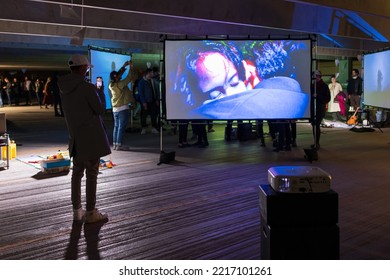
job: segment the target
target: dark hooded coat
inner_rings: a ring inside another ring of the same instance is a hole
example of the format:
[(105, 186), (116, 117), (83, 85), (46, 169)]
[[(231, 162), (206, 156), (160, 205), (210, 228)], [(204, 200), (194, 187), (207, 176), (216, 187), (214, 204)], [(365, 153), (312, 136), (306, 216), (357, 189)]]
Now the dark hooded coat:
[(86, 81), (82, 75), (72, 73), (65, 76), (60, 77), (58, 81), (58, 85), (60, 89), (64, 114), (69, 134), (69, 151), (71, 157), (76, 156), (81, 160), (90, 160), (99, 158), (107, 155), (111, 153), (110, 146), (103, 121), (101, 116), (105, 110), (104, 101), (104, 96), (100, 96), (94, 85)]

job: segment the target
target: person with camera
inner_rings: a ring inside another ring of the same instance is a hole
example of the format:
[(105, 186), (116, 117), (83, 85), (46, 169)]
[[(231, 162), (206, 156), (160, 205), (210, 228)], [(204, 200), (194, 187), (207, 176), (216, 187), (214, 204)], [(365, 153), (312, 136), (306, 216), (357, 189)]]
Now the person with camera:
[[(104, 113), (105, 109), (103, 100), (105, 96), (98, 93), (94, 85), (86, 80), (86, 75), (91, 67), (93, 67), (85, 56), (77, 54), (71, 56), (68, 62), (71, 72), (70, 74), (60, 77), (58, 83), (62, 100), (63, 111), (69, 134), (69, 153), (73, 161), (73, 165), (71, 181), (71, 199), (73, 207), (73, 220), (76, 222), (94, 223), (108, 220), (108, 215), (99, 211), (96, 207), (97, 176), (99, 172), (100, 158), (105, 156), (111, 153), (109, 142), (101, 115)], [(81, 185), (84, 172), (86, 173), (86, 211), (82, 208), (81, 197)]]

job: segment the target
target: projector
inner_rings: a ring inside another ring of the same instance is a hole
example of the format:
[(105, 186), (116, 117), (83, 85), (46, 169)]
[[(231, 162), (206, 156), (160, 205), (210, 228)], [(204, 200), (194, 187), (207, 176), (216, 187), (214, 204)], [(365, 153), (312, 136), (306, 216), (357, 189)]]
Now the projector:
[(271, 186), (276, 192), (291, 193), (317, 193), (326, 192), (330, 190), (331, 177), (328, 173), (321, 169), (317, 167), (307, 166), (280, 166), (278, 167), (272, 167), (268, 169), (268, 181)]

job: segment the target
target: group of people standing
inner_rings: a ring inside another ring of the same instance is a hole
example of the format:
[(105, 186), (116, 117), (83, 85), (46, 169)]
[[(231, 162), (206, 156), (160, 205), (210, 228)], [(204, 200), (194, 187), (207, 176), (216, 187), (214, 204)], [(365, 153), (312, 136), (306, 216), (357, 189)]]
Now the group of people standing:
[(42, 108), (48, 108), (54, 105), (55, 116), (63, 116), (60, 94), (58, 87), (56, 74), (52, 77), (48, 77), (45, 83), (39, 78), (36, 78), (33, 82), (28, 76), (24, 76), (23, 81), (19, 81), (18, 77), (13, 77), (12, 81), (6, 76), (1, 82), (0, 107), (5, 106), (18, 106), (23, 105), (27, 106), (32, 105), (35, 98), (37, 104)]
[(13, 77), (12, 79), (5, 77), (1, 81), (0, 107), (5, 105), (10, 106), (14, 105), (17, 106), (21, 105), (23, 99), (25, 101), (25, 105), (32, 105), (32, 95), (36, 90), (36, 86), (26, 75), (23, 81), (19, 81), (18, 77)]
[(315, 81), (312, 86), (312, 116), (314, 116), (312, 121), (313, 129), (313, 133), (315, 137), (315, 144), (312, 146), (319, 149), (320, 145), (321, 128), (320, 128), (327, 111), (332, 114), (333, 121), (337, 121), (339, 113), (345, 120), (348, 116), (349, 106), (353, 107), (354, 112), (358, 112), (361, 108), (361, 99), (363, 92), (363, 84), (362, 79), (359, 75), (359, 69), (352, 69), (352, 79), (348, 81), (347, 88), (347, 93), (344, 92), (340, 83), (336, 81), (336, 76), (332, 75), (330, 84), (326, 85), (322, 78), (321, 72), (317, 70), (313, 72), (313, 77)]
[[(142, 78), (137, 80), (131, 61), (126, 61), (118, 71), (112, 71), (110, 74), (109, 93), (111, 98), (112, 109), (114, 118), (113, 141), (113, 150), (128, 150), (129, 148), (123, 144), (123, 138), (129, 118), (130, 110), (135, 110), (140, 104), (141, 110), (141, 124), (142, 128), (141, 133), (142, 135), (147, 133), (147, 117), (150, 116), (151, 128), (151, 133), (155, 134), (159, 133), (158, 129), (159, 125), (158, 118), (159, 114), (160, 90), (159, 72), (157, 68), (155, 69), (147, 68)], [(131, 66), (126, 77), (122, 79), (122, 76), (125, 71), (127, 66)], [(132, 93), (129, 87), (130, 83), (134, 84)]]
[(328, 104), (328, 112), (332, 114), (333, 121), (338, 121), (338, 115), (339, 113), (344, 121), (349, 111), (349, 106), (353, 107), (353, 110), (356, 110), (361, 107), (361, 98), (363, 91), (362, 80), (359, 74), (359, 69), (352, 69), (352, 79), (348, 82), (347, 87), (346, 94), (343, 90), (342, 86), (337, 80), (335, 75), (331, 75), (331, 83), (329, 84), (329, 88), (331, 96), (331, 100)]

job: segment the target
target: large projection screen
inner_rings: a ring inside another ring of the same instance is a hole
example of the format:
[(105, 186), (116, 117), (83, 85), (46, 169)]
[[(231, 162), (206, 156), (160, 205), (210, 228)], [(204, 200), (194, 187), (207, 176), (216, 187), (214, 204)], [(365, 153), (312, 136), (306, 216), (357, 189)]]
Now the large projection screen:
[(364, 69), (364, 104), (368, 106), (390, 109), (390, 50), (369, 54), (364, 55), (364, 59), (363, 63)]
[(202, 119), (225, 120), (279, 119), (310, 119), (311, 57), (311, 40), (306, 40), (166, 40), (164, 45), (166, 102), (167, 120), (189, 120)]
[[(122, 67), (124, 63), (130, 59), (129, 55), (114, 53), (105, 51), (90, 49), (91, 64), (94, 66), (91, 70), (91, 83), (95, 84), (96, 80), (99, 76), (103, 78), (104, 87), (104, 91), (106, 99), (106, 109), (112, 109), (108, 86), (110, 79), (110, 73), (113, 71), (118, 71)], [(126, 67), (126, 70), (122, 77), (126, 77), (128, 72), (128, 67)]]

